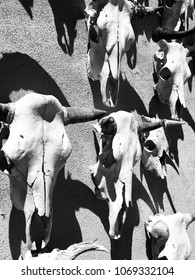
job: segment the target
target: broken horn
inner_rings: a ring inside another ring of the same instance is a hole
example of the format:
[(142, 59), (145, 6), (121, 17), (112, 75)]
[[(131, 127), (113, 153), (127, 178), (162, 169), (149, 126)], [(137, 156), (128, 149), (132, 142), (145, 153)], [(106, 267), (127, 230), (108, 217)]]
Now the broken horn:
[(154, 130), (163, 126), (169, 126), (182, 125), (186, 123), (184, 122), (175, 120), (171, 120), (161, 119), (163, 120), (158, 120), (150, 122), (144, 121), (146, 122), (142, 121), (142, 122), (138, 124), (138, 133), (144, 133), (149, 131)]
[(161, 27), (156, 27), (153, 31), (152, 36), (152, 40), (155, 42), (157, 42), (162, 39), (170, 39), (168, 40), (177, 39), (181, 39), (185, 37), (189, 36), (195, 33), (195, 27), (186, 31), (174, 31)]
[(95, 120), (100, 118), (106, 114), (106, 111), (95, 109), (86, 108), (76, 107), (63, 107), (64, 111), (64, 121), (66, 125), (71, 124), (85, 122)]
[(7, 123), (11, 123), (11, 122), (13, 118), (14, 112), (13, 103), (10, 103), (6, 104), (0, 103), (0, 121), (3, 122)]

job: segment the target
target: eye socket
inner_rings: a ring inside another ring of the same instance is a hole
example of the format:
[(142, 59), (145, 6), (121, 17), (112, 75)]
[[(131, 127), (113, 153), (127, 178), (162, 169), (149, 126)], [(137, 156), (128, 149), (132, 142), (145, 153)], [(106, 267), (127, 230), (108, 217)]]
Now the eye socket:
[(104, 119), (102, 120), (101, 125), (102, 132), (106, 134), (114, 134), (116, 132), (117, 126), (115, 121), (113, 117), (108, 117), (110, 118)]
[(144, 146), (147, 150), (152, 151), (155, 149), (156, 149), (156, 147), (155, 143), (151, 140), (147, 140), (144, 144)]
[(171, 77), (171, 73), (169, 69), (166, 67), (165, 67), (161, 69), (160, 74), (161, 79), (165, 80), (166, 81)]

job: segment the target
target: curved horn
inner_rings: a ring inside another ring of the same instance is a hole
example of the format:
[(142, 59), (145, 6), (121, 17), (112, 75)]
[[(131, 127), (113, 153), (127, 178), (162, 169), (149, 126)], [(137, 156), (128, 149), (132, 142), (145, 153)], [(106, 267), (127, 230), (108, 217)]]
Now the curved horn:
[(148, 131), (154, 130), (161, 127), (165, 125), (165, 126), (169, 126), (182, 125), (186, 123), (184, 122), (183, 122), (175, 120), (168, 120), (162, 119), (164, 120), (158, 120), (151, 122), (142, 122), (138, 124), (138, 133), (144, 133)]
[(14, 109), (12, 105), (14, 104), (12, 103), (4, 104), (0, 103), (0, 121), (8, 123), (11, 123), (12, 119), (13, 119)]
[(86, 108), (76, 107), (63, 107), (64, 113), (64, 121), (65, 125), (77, 123), (86, 122), (101, 118), (103, 116), (106, 114), (106, 111), (95, 109)]
[(161, 7), (154, 7), (156, 8), (151, 7), (147, 7), (140, 5), (135, 5), (133, 9), (134, 10), (133, 19), (141, 19), (147, 16), (152, 15), (153, 15), (159, 12), (160, 14), (164, 11), (164, 7), (163, 6)]
[(170, 30), (160, 27), (156, 27), (153, 31), (152, 36), (152, 40), (155, 42), (157, 42), (162, 39), (181, 39), (188, 36), (193, 34), (194, 32), (195, 34), (195, 27), (189, 30), (185, 31), (174, 31)]

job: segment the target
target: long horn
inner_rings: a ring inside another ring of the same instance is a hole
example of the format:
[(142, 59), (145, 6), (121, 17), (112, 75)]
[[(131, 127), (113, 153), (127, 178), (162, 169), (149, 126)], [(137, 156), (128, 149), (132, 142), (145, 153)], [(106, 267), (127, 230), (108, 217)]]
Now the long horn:
[(160, 14), (164, 11), (164, 7), (163, 6), (161, 7), (154, 7), (156, 8), (150, 7), (146, 7), (142, 5), (135, 5), (133, 9), (134, 10), (133, 19), (141, 19), (147, 16), (153, 15), (157, 13), (161, 13)]
[(161, 127), (165, 125), (165, 126), (169, 126), (182, 125), (186, 123), (184, 122), (173, 120), (168, 120), (162, 119), (164, 120), (158, 120), (151, 122), (140, 122), (138, 125), (138, 133), (144, 133), (149, 131), (154, 130)]
[(11, 123), (11, 122), (13, 118), (14, 110), (13, 105), (14, 107), (13, 103), (10, 103), (6, 104), (0, 103), (0, 121), (2, 122)]
[(86, 122), (98, 119), (105, 115), (106, 113), (106, 111), (95, 109), (86, 108), (76, 107), (63, 107), (64, 113), (64, 121), (65, 125), (71, 124), (78, 123)]
[(155, 42), (157, 42), (162, 39), (170, 39), (168, 40), (175, 39), (183, 39), (183, 38), (191, 35), (195, 33), (195, 27), (189, 30), (185, 31), (175, 31), (171, 30), (161, 27), (156, 27), (153, 31), (152, 36), (152, 40)]

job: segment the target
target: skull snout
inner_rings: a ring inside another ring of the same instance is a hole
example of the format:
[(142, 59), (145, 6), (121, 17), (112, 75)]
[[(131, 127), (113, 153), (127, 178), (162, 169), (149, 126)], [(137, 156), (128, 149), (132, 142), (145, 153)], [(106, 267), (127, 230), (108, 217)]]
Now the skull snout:
[(165, 81), (167, 81), (171, 76), (171, 71), (168, 69), (170, 68), (164, 67), (160, 70), (160, 78)]

